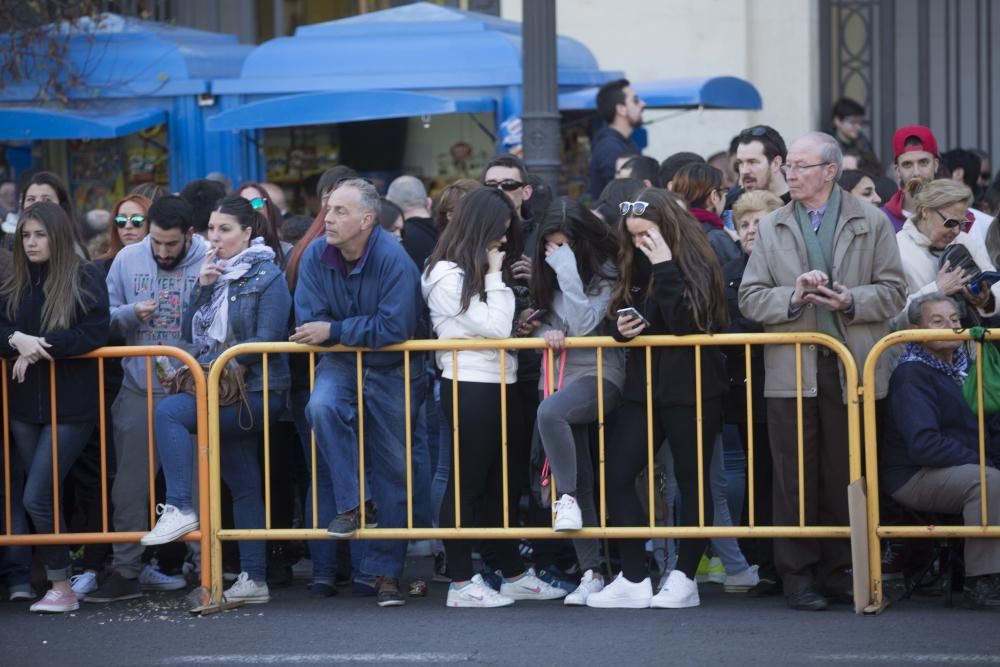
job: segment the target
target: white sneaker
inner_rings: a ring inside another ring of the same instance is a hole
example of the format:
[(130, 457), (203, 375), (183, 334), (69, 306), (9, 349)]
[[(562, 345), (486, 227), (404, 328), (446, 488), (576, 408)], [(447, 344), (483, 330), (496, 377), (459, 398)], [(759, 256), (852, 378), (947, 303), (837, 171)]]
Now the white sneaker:
[(748, 591), (759, 583), (758, 565), (753, 565), (742, 572), (735, 575), (727, 575), (724, 582), (724, 591), (727, 593), (744, 593)]
[(582, 518), (580, 509), (574, 497), (565, 493), (553, 506), (553, 511), (555, 515), (554, 526), (554, 531), (573, 531), (582, 529)]
[(85, 596), (87, 594), (96, 591), (97, 587), (96, 576), (95, 572), (86, 571), (79, 575), (73, 575), (70, 579), (73, 592), (79, 597)]
[(496, 591), (485, 583), (480, 575), (476, 574), (465, 586), (458, 589), (454, 583), (449, 585), (446, 603), (448, 607), (484, 608), (504, 607), (514, 604), (514, 600)]
[(79, 610), (79, 599), (72, 592), (68, 593), (64, 593), (51, 588), (42, 599), (32, 605), (29, 609), (31, 612), (64, 613)]
[(666, 579), (666, 583), (658, 594), (652, 598), (649, 607), (654, 608), (682, 608), (695, 607), (700, 605), (697, 582), (690, 579), (679, 570), (673, 570)]
[(529, 568), (520, 578), (514, 581), (509, 581), (504, 578), (502, 572), (498, 571), (502, 581), (500, 589), (501, 594), (513, 600), (552, 600), (564, 598), (568, 592), (552, 585), (537, 577), (534, 568)]
[(184, 577), (180, 576), (170, 576), (160, 571), (156, 565), (151, 563), (143, 569), (138, 578), (139, 583), (142, 590), (153, 591), (168, 591), (179, 590), (185, 588), (187, 583)]
[(621, 572), (617, 578), (598, 592), (593, 593), (587, 597), (586, 606), (594, 608), (648, 608), (653, 595), (651, 582), (648, 577), (638, 583), (630, 582)]
[(255, 604), (266, 603), (270, 601), (269, 589), (266, 583), (262, 584), (258, 584), (249, 578), (249, 575), (245, 572), (241, 572), (232, 586), (224, 592), (224, 596), (227, 601), (234, 602), (242, 602), (250, 604)]
[(140, 543), (147, 546), (164, 544), (173, 541), (187, 533), (199, 529), (199, 519), (194, 510), (182, 511), (171, 505), (158, 504), (156, 510), (160, 517), (151, 531), (141, 538)]
[(588, 598), (591, 594), (601, 592), (604, 587), (603, 577), (599, 574), (595, 574), (593, 571), (588, 569), (584, 574), (577, 588), (571, 593), (565, 597), (564, 604), (568, 606), (585, 606)]

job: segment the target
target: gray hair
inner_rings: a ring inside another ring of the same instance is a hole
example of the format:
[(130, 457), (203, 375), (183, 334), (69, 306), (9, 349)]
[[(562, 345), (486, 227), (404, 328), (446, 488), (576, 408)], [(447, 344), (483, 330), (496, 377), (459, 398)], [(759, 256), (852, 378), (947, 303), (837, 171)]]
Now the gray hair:
[(336, 188), (349, 187), (355, 188), (358, 191), (362, 210), (367, 213), (369, 212), (377, 219), (381, 209), (380, 197), (374, 185), (366, 180), (359, 178), (352, 178), (344, 181), (337, 184)]
[(425, 186), (419, 178), (411, 175), (403, 175), (392, 181), (387, 190), (386, 199), (397, 205), (404, 210), (416, 208), (426, 208), (428, 195)]
[(959, 305), (954, 299), (936, 291), (931, 293), (916, 297), (908, 304), (906, 313), (909, 324), (916, 327), (921, 324), (923, 313), (923, 307), (928, 304), (943, 302), (950, 302), (961, 312)]
[(807, 139), (815, 143), (819, 146), (819, 157), (822, 162), (828, 163), (836, 165), (837, 169), (835, 181), (839, 180), (843, 169), (843, 152), (838, 141), (834, 137), (829, 134), (821, 132), (811, 132), (804, 135), (800, 139)]

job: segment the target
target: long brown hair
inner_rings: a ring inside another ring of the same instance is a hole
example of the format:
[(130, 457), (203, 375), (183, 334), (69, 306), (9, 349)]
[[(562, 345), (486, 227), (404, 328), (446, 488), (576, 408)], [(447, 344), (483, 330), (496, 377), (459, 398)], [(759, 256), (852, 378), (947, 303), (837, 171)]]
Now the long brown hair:
[(464, 273), (461, 297), (461, 313), (467, 310), (474, 295), (485, 300), (485, 278), (488, 267), (487, 260), (487, 248), (489, 244), (508, 235), (505, 265), (513, 251), (519, 256), (521, 251), (511, 248), (510, 234), (516, 233), (519, 216), (510, 199), (498, 189), (483, 186), (471, 191), (459, 201), (452, 222), (445, 228), (427, 262), (426, 275), (430, 274), (438, 261), (449, 261), (455, 263)]
[[(728, 321), (728, 308), (721, 266), (699, 222), (678, 204), (671, 193), (657, 188), (648, 188), (639, 193), (636, 200), (647, 202), (647, 207), (642, 215), (623, 216), (619, 226), (619, 281), (611, 301), (609, 315), (614, 318), (619, 307), (633, 305), (632, 293), (635, 256), (642, 251), (634, 247), (625, 222), (630, 217), (638, 217), (656, 224), (671, 252), (684, 279), (684, 294), (689, 303), (696, 326), (701, 332), (710, 333), (724, 328)], [(648, 285), (635, 287), (645, 288), (645, 294), (650, 294), (653, 286), (653, 278), (651, 273)]]
[(275, 263), (282, 267), (286, 265), (286, 259), (280, 241), (278, 231), (281, 220), (281, 213), (271, 200), (267, 190), (258, 182), (247, 182), (240, 185), (234, 194), (241, 196), (244, 191), (251, 188), (257, 191), (263, 201), (264, 206), (261, 210), (254, 209), (267, 224), (261, 229), (254, 233), (264, 238), (266, 244), (275, 251)]
[(143, 213), (146, 217), (146, 234), (149, 234), (149, 223), (148, 212), (151, 205), (151, 200), (142, 195), (136, 194), (130, 194), (118, 201), (111, 210), (110, 215), (110, 224), (108, 232), (108, 241), (109, 243), (107, 252), (96, 259), (101, 260), (113, 260), (123, 247), (122, 242), (117, 230), (117, 226), (114, 220), (123, 205), (127, 202), (132, 202), (143, 208)]
[(49, 250), (48, 271), (42, 287), (45, 300), (41, 315), (42, 333), (68, 329), (75, 323), (77, 312), (87, 308), (93, 297), (82, 288), (80, 277), (82, 264), (86, 261), (77, 253), (72, 227), (73, 223), (59, 205), (49, 202), (40, 202), (30, 206), (20, 214), (16, 230), (11, 273), (0, 287), (0, 298), (5, 299), (8, 320), (15, 321), (23, 297), (31, 282), (30, 265), (21, 240), (24, 225), (29, 221), (37, 221), (45, 228)]

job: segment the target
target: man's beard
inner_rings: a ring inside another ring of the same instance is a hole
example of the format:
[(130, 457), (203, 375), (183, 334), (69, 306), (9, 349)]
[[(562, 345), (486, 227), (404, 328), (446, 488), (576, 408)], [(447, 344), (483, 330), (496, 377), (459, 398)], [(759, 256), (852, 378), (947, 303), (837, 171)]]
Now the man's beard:
[(186, 241), (183, 249), (178, 255), (170, 260), (169, 263), (165, 263), (163, 259), (157, 256), (153, 253), (154, 260), (160, 270), (171, 271), (177, 268), (186, 256), (190, 246), (190, 243)]

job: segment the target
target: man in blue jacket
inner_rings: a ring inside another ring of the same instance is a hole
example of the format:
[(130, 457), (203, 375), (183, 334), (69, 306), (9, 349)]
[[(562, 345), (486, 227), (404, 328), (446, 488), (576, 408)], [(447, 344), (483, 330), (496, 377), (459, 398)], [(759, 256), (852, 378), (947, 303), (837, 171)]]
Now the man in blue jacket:
[[(377, 349), (416, 337), (422, 305), (418, 270), (401, 245), (378, 226), (379, 196), (373, 185), (361, 179), (350, 179), (329, 194), (324, 238), (311, 243), (302, 257), (295, 297), (297, 327), (289, 340), (310, 345), (341, 345)], [(377, 502), (379, 525), (392, 528), (406, 526), (407, 504), (403, 353), (393, 352), (364, 352), (362, 364), (363, 415), (359, 414), (357, 355), (344, 352), (325, 354), (317, 366), (314, 389), (307, 407), (307, 416), (316, 436), (317, 447), (331, 476), (338, 514), (326, 531), (333, 537), (350, 537), (362, 525), (358, 443), (362, 422), (365, 448), (365, 499), (372, 498)], [(377, 540), (368, 542), (361, 565), (361, 577), (375, 577), (378, 606), (398, 606), (405, 603), (397, 582), (403, 571), (406, 549), (405, 540)], [(420, 403), (420, 382), (424, 374), (417, 355), (411, 355), (411, 425), (416, 423), (415, 412)], [(370, 503), (366, 503), (366, 528), (375, 527)]]
[[(880, 454), (882, 486), (900, 505), (921, 511), (962, 514), (966, 525), (981, 526), (981, 481), (978, 420), (963, 398), (961, 389), (971, 361), (959, 341), (928, 341), (909, 344), (890, 380), (888, 397), (889, 415), (886, 442)], [(965, 595), (975, 605), (1000, 607), (1000, 540), (969, 538), (965, 547)], [(954, 301), (939, 292), (914, 299), (908, 307), (908, 320), (918, 328), (957, 329), (961, 327), (958, 310)], [(986, 508), (990, 526), (1000, 522), (1000, 425), (995, 417), (986, 422)]]

